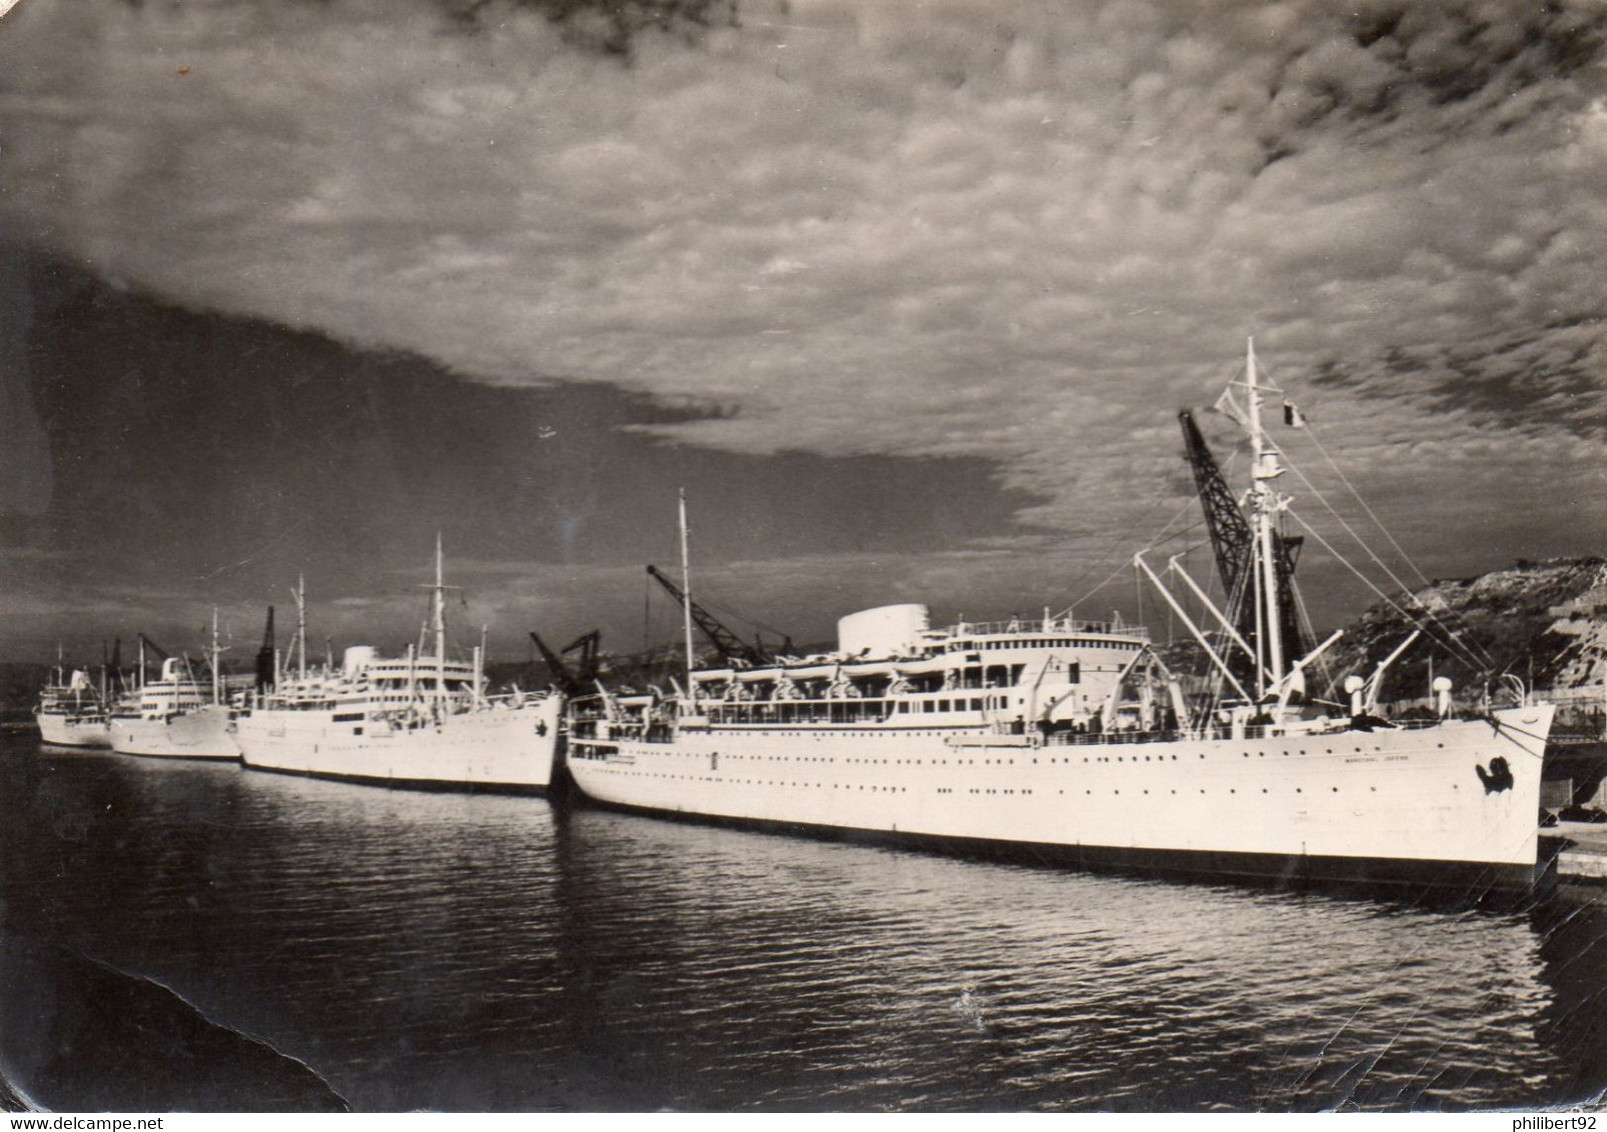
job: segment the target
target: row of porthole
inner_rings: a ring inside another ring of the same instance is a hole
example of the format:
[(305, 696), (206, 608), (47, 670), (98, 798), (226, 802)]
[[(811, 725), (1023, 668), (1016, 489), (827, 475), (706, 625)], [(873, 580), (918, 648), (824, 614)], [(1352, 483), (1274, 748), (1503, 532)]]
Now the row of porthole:
[[(1113, 760), (1108, 756), (1088, 756), (1081, 759), (1085, 765), (1092, 759), (1096, 762), (1103, 763), (1108, 763)], [(1154, 756), (1154, 761), (1163, 762), (1167, 760), (1167, 756)], [(1125, 758), (1121, 756), (1115, 756), (1115, 762), (1124, 762)], [(1144, 762), (1151, 762), (1151, 756), (1145, 755)], [(1177, 755), (1170, 755), (1170, 761), (1177, 761)], [(1134, 755), (1133, 762), (1138, 763), (1138, 757)], [(1202, 753), (1199, 757), (1203, 759), (1205, 757)]]
[[(827, 763), (834, 764), (838, 761), (836, 757), (818, 756), (764, 756), (733, 754), (723, 756), (732, 760), (780, 761), (785, 762), (797, 761), (803, 763)], [(890, 759), (875, 759), (845, 758), (843, 763), (851, 765), (890, 765)], [(891, 765), (925, 765), (921, 759), (891, 759)], [(932, 765), (947, 765), (943, 760), (932, 760)], [(710, 753), (712, 757), (719, 757), (722, 752), (714, 751)]]
[[(818, 782), (814, 783), (780, 782), (773, 780), (750, 780), (718, 777), (696, 776), (632, 770), (623, 772), (632, 776), (736, 784), (824, 788), (829, 784)], [(854, 789), (888, 793), (908, 792), (908, 787), (900, 786), (859, 785), (855, 787), (848, 784), (830, 784), (833, 789)]]
[[(868, 730), (843, 732), (807, 733), (812, 740), (819, 741), (841, 737), (862, 737), (866, 735), (874, 735), (880, 738), (906, 738), (952, 734), (946, 731), (909, 730), (883, 731)], [(1355, 753), (1367, 753), (1363, 747), (1355, 747)], [(1325, 748), (1323, 754), (1335, 754), (1332, 748)], [(1298, 749), (1296, 753), (1300, 755), (1308, 754), (1305, 749)], [(1382, 753), (1383, 747), (1375, 747), (1373, 753)], [(1279, 752), (1286, 757), (1291, 753), (1287, 750)], [(1242, 752), (1242, 757), (1249, 758), (1250, 752)], [(1126, 756), (1116, 756), (1117, 761), (1123, 761)], [(1437, 743), (1435, 747), (1443, 749), (1444, 743)], [(1257, 752), (1259, 757), (1265, 757), (1266, 752)], [(1169, 756), (1154, 756), (1161, 761)], [(748, 756), (753, 757), (786, 757), (782, 756)], [(1197, 756), (1203, 760), (1206, 755), (1202, 753)], [(786, 738), (791, 736), (779, 735), (773, 737)], [(1146, 755), (1144, 761), (1149, 761), (1151, 757)], [(1109, 761), (1109, 757), (1105, 756), (1103, 761)], [(1177, 756), (1171, 755), (1171, 759), (1175, 760)], [(1135, 754), (1133, 761), (1139, 759)], [(803, 738), (802, 734), (795, 737)]]
[[(1145, 755), (1142, 760), (1147, 763), (1153, 760), (1159, 762), (1176, 761), (1178, 756), (1174, 754), (1169, 756), (1162, 755), (1154, 756)], [(1108, 763), (1113, 761), (1111, 756), (1084, 756), (1081, 761), (1085, 764), (1092, 758), (1095, 762)], [(1127, 761), (1125, 756), (1115, 756), (1113, 760), (1119, 763)], [(1373, 749), (1373, 754), (1383, 754), (1383, 747)], [(1307, 753), (1303, 748), (1295, 752), (1302, 756)], [(1366, 753), (1362, 747), (1356, 747), (1356, 753)], [(1325, 749), (1323, 753), (1331, 755), (1335, 752), (1331, 749)], [(1206, 759), (1206, 754), (1198, 753), (1197, 757), (1202, 760)], [(1290, 751), (1281, 751), (1283, 757), (1289, 757)], [(1250, 752), (1243, 752), (1243, 758), (1250, 758)], [(1135, 764), (1140, 760), (1136, 755), (1131, 759)], [(1258, 752), (1258, 757), (1265, 757), (1266, 752)], [(1052, 757), (1051, 764), (1055, 761)], [(1437, 746), (1443, 747), (1443, 743)]]
[[(629, 771), (633, 776), (675, 779), (692, 779), (697, 781), (718, 782), (733, 784), (769, 785), (822, 788), (827, 784), (728, 779), (637, 771)], [(857, 789), (862, 791), (868, 789), (873, 792), (907, 792), (909, 788), (874, 785), (853, 787), (847, 784), (832, 784), (833, 789)], [(974, 795), (982, 794), (1031, 795), (1035, 791), (1024, 788), (1019, 790), (1005, 789), (971, 788), (967, 791)], [(935, 788), (938, 794), (953, 794), (953, 788)], [(1377, 786), (1369, 786), (1369, 792), (1377, 793)], [(1303, 787), (1295, 787), (1295, 793), (1303, 794)], [(1237, 795), (1237, 788), (1229, 788), (1228, 793)], [(1339, 793), (1339, 787), (1330, 787), (1331, 793)], [(1197, 792), (1202, 796), (1208, 792), (1201, 787)], [(1085, 796), (1093, 795), (1092, 789), (1085, 789)], [(1269, 794), (1268, 788), (1261, 788), (1261, 794)], [(1112, 793), (1119, 796), (1122, 792), (1116, 788)], [(1141, 792), (1146, 796), (1151, 793), (1147, 788)], [(1173, 788), (1169, 793), (1174, 796), (1179, 792)], [(1453, 784), (1453, 789), (1460, 789), (1459, 784)], [(1057, 792), (1063, 796), (1063, 789)]]
[[(1303, 793), (1303, 787), (1295, 787), (1295, 793), (1299, 794)], [(1339, 793), (1339, 787), (1330, 787), (1331, 793)], [(1261, 794), (1269, 794), (1268, 788), (1262, 787)], [(1376, 786), (1369, 786), (1369, 792), (1377, 792)], [(1198, 793), (1203, 795), (1208, 792), (1203, 788), (1199, 788)], [(1228, 793), (1237, 794), (1236, 788), (1229, 788)], [(1085, 789), (1085, 795), (1090, 795), (1094, 792), (1090, 789)], [(1114, 789), (1113, 794), (1120, 795), (1122, 790)], [(1150, 795), (1149, 789), (1144, 789), (1141, 794)], [(1170, 794), (1175, 795), (1179, 792), (1175, 789), (1171, 789)], [(1460, 789), (1457, 785), (1453, 783), (1453, 789)]]
[[(723, 777), (711, 777), (695, 776), (673, 775), (668, 774), (660, 775), (655, 774), (654, 777), (665, 777), (682, 778), (693, 777), (700, 781), (735, 782), (750, 784), (754, 784), (754, 780), (744, 780), (730, 779)], [(833, 784), (833, 788), (852, 788), (845, 784)], [(885, 789), (893, 790), (895, 789), (907, 791), (907, 787), (902, 787), (894, 788), (890, 787)], [(1304, 788), (1296, 786), (1295, 793), (1302, 793)], [(1018, 792), (1023, 793), (1031, 793), (1031, 790), (1023, 788)], [(820, 783), (812, 784), (800, 784), (794, 783), (790, 785), (825, 785)], [(1337, 793), (1339, 789), (1338, 787), (1330, 787), (1331, 791)], [(1230, 794), (1236, 794), (1236, 788), (1229, 788)], [(1002, 793), (1014, 793), (1019, 791), (1007, 790), (1003, 790)], [(757, 784), (776, 784), (767, 780)], [(1144, 789), (1141, 793), (1149, 794), (1149, 789)], [(977, 793), (979, 789), (972, 789), (970, 793)], [(1268, 793), (1267, 788), (1262, 788), (1262, 793)], [(983, 792), (991, 793), (996, 791), (990, 790), (983, 790)], [(1092, 790), (1085, 790), (1085, 794), (1091, 794)], [(1200, 789), (1199, 793), (1203, 794), (1207, 791)], [(1175, 789), (1170, 792), (1176, 795), (1177, 791)], [(873, 790), (882, 788), (872, 786)], [(1452, 788), (1459, 788), (1455, 783)], [(1376, 787), (1369, 788), (1376, 792)], [(1119, 794), (1119, 789), (1113, 792)], [(859, 789), (865, 789), (861, 785)]]

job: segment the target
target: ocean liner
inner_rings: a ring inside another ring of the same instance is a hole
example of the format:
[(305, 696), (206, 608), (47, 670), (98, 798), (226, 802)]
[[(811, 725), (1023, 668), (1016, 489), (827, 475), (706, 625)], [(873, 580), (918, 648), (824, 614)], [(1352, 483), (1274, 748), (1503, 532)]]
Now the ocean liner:
[[(214, 610), (209, 679), (197, 677), (184, 657), (166, 657), (156, 680), (145, 681), (112, 711), (109, 722), (110, 746), (118, 753), (155, 758), (212, 759), (234, 760), (240, 755), (230, 729), (230, 709), (224, 700), (223, 679), (219, 665), (221, 651), (218, 646), (217, 616)], [(140, 672), (143, 681), (145, 638), (141, 638)]]
[(668, 696), (603, 693), (571, 707), (568, 765), (576, 785), (588, 798), (614, 807), (791, 830), (1021, 854), (1080, 865), (1208, 876), (1529, 887), (1536, 879), (1540, 765), (1554, 708), (1515, 690), (1512, 704), (1456, 718), (1447, 679), (1436, 681), (1437, 710), (1427, 719), (1387, 721), (1376, 707), (1388, 659), (1367, 678), (1347, 676), (1348, 706), (1306, 697), (1305, 672), (1339, 634), (1300, 655), (1285, 654), (1289, 558), (1277, 522), (1291, 500), (1275, 491), (1282, 456), (1261, 425), (1268, 387), (1258, 380), (1252, 343), (1235, 415), (1250, 433), (1253, 481), (1238, 519), (1246, 534), (1239, 584), (1254, 639), (1196, 589), (1221, 626), (1207, 633), (1172, 596), (1167, 599), (1209, 657), (1224, 693), (1210, 699), (1187, 695), (1142, 627), (1061, 616), (929, 628), (926, 607), (907, 603), (843, 617), (835, 654), (693, 670), (689, 618), (687, 686)]
[(243, 764), (258, 769), (387, 785), (542, 792), (551, 784), (562, 717), (563, 697), (553, 692), (486, 695), (482, 646), (475, 647), (471, 663), (447, 658), (441, 550), (438, 543), (432, 605), (433, 654), (411, 645), (401, 658), (384, 658), (368, 645), (346, 648), (340, 666), (309, 671), (303, 654), (296, 673), (253, 697), (234, 723)]
[(74, 747), (106, 747), (110, 743), (104, 697), (93, 685), (87, 672), (75, 669), (68, 677), (59, 665), (53, 672), (52, 679), (42, 690), (34, 715), (43, 742), (50, 745)]

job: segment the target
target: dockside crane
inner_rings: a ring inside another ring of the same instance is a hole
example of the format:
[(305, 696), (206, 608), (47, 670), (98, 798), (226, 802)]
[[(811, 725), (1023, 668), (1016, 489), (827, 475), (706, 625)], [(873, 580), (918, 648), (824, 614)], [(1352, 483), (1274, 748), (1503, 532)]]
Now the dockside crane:
[[(751, 645), (743, 641), (694, 600), (689, 600), (680, 588), (650, 563), (646, 568), (648, 575), (658, 582), (684, 609), (688, 610), (692, 619), (708, 638), (720, 655), (723, 663), (729, 664), (738, 663), (755, 667), (764, 666), (774, 662), (775, 656), (758, 637)], [(784, 639), (780, 652), (791, 649), (791, 638)]]
[[(1256, 602), (1246, 600), (1253, 583), (1250, 566), (1253, 540), (1252, 530), (1235, 495), (1227, 483), (1190, 410), (1178, 413), (1185, 444), (1185, 458), (1192, 469), (1219, 575), (1227, 598), (1226, 616), (1246, 642), (1256, 648)], [(1284, 656), (1304, 656), (1311, 646), (1300, 626), (1293, 591), (1293, 576), (1303, 538), (1274, 533), (1274, 565), (1282, 621), (1276, 630), (1281, 634)], [(1241, 674), (1253, 671), (1253, 661), (1236, 655), (1233, 666)]]
[(278, 660), (275, 636), (275, 615), (274, 606), (270, 605), (267, 609), (266, 625), (263, 639), (255, 660), (254, 673), (255, 687), (259, 690), (270, 689), (276, 686), (278, 671)]
[[(532, 630), (529, 635), (548, 667), (554, 681), (563, 693), (572, 698), (591, 693), (598, 673), (598, 662), (600, 643), (600, 630), (595, 629), (584, 634), (560, 650), (554, 651)], [(577, 670), (570, 667), (564, 658), (577, 650), (581, 653)]]

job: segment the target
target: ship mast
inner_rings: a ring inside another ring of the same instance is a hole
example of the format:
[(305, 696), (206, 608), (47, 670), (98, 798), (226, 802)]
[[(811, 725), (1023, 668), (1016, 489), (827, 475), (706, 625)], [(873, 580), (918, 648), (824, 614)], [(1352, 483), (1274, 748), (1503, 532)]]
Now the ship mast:
[(298, 679), (304, 682), (306, 678), (306, 630), (305, 607), (305, 587), (304, 574), (298, 574), (298, 586), (292, 592), (297, 604), (298, 616), (297, 644), (298, 648)]
[(444, 699), (446, 686), (444, 661), (445, 645), (443, 558), (441, 535), (439, 530), (437, 534), (435, 581), (433, 588), (433, 607), (432, 611), (436, 670), (436, 696), (438, 701)]
[(474, 653), (473, 692), (473, 699), (476, 706), (482, 706), (484, 702), (485, 668), (487, 645), (488, 625), (482, 624), (479, 644)]
[[(1280, 629), (1279, 589), (1275, 558), (1274, 517), (1284, 504), (1272, 486), (1272, 481), (1283, 473), (1275, 446), (1269, 442), (1262, 424), (1263, 387), (1258, 383), (1253, 342), (1251, 337), (1247, 342), (1248, 421), (1254, 461), (1251, 494), (1253, 525), (1258, 557), (1258, 622), (1266, 629), (1257, 636), (1265, 642), (1267, 667), (1274, 682), (1284, 675), (1283, 644)], [(1258, 694), (1265, 691), (1264, 679), (1258, 671)]]
[(221, 701), (220, 654), (218, 628), (218, 611), (216, 605), (213, 611), (211, 648), (212, 688), (212, 703), (217, 706)]
[(688, 693), (695, 703), (695, 686), (692, 679), (694, 660), (692, 621), (692, 606), (689, 570), (689, 553), (686, 493), (683, 486), (679, 491), (679, 530), (682, 565), (682, 591), (685, 596), (683, 603), (684, 641)]

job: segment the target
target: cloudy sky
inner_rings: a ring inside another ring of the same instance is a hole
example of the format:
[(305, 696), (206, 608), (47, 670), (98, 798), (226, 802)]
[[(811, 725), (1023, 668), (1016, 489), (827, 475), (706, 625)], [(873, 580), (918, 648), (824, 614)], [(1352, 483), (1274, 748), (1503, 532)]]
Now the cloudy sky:
[[(0, 654), (21, 655), (143, 631), (187, 648), (215, 602), (244, 653), (299, 568), (306, 570), (317, 634), (395, 644), (415, 628), (435, 530), (443, 531), (463, 624), (489, 622), (500, 652), (518, 657), (526, 628), (562, 639), (599, 624), (616, 649), (643, 641), (643, 562), (673, 565), (675, 487), (690, 491), (698, 581), (723, 603), (805, 638), (825, 636), (837, 615), (879, 601), (927, 600), (941, 620), (1071, 605), (1089, 615), (1138, 610), (1127, 558), (1187, 508), (1175, 410), (1209, 405), (1241, 366), (1246, 336), (1314, 428), (1278, 436), (1312, 482), (1288, 484), (1312, 526), (1341, 539), (1313, 492), (1338, 505), (1348, 478), (1425, 575), (1467, 574), (1529, 557), (1602, 552), (1607, 520), (1607, 374), (1601, 337), (1607, 240), (1607, 5), (1513, 4), (812, 2), (405, 0), (24, 0), (0, 24), (0, 610)], [(1301, 564), (1318, 623), (1340, 623), (1372, 595), (1314, 553)], [(1218, 417), (1208, 429), (1224, 461), (1234, 441)], [(1379, 556), (1411, 578), (1386, 541)]]

